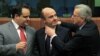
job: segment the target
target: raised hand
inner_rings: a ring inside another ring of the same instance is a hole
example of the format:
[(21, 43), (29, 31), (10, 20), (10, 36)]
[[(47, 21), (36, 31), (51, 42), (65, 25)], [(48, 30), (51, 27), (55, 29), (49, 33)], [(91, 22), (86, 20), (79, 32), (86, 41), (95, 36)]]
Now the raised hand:
[(16, 50), (24, 49), (26, 46), (26, 42), (20, 42), (16, 44)]
[(45, 33), (50, 36), (56, 35), (55, 30), (55, 28), (52, 28), (48, 26), (45, 26)]

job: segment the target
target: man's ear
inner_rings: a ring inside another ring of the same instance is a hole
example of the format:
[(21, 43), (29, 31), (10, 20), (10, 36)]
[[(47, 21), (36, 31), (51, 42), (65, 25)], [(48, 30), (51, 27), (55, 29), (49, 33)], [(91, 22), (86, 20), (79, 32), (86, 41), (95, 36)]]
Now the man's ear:
[(45, 19), (43, 18), (42, 17), (41, 22), (45, 23)]
[(15, 17), (18, 17), (20, 15), (16, 14), (15, 13)]
[(17, 14), (15, 14), (14, 18), (16, 18), (21, 17)]
[(43, 19), (41, 19), (41, 25), (44, 26), (45, 26), (45, 20)]

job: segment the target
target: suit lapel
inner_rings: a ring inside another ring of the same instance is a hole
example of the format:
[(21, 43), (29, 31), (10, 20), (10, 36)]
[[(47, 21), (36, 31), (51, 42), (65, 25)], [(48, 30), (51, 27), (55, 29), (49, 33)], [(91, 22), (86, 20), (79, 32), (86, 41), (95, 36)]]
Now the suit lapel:
[[(30, 31), (27, 27), (26, 25), (26, 30), (25, 28), (26, 33), (27, 45), (26, 51), (26, 55), (29, 55), (31, 51), (32, 47), (31, 45), (33, 41), (30, 40), (35, 40), (33, 38), (35, 37), (33, 36), (32, 36)], [(34, 34), (33, 33), (33, 35), (34, 35)]]
[(20, 42), (20, 39), (16, 29), (11, 21), (9, 24), (9, 29), (11, 32), (11, 36), (15, 39), (13, 40), (17, 43)]
[(45, 35), (45, 29), (43, 28), (41, 32), (40, 38), (41, 36), (40, 41), (41, 39), (41, 44), (44, 46), (42, 46), (44, 49), (45, 52), (45, 37), (46, 33)]
[(41, 52), (45, 55), (43, 56), (47, 56), (44, 54), (46, 54), (45, 47), (45, 34), (46, 36), (45, 32), (45, 28), (43, 28), (39, 30), (38, 35), (38, 40), (40, 44), (39, 45), (41, 49)]

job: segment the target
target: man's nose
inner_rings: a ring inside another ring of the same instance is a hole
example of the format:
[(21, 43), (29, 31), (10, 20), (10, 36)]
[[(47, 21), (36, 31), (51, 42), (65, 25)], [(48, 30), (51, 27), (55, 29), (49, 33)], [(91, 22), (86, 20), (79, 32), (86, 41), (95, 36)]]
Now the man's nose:
[(56, 18), (52, 21), (56, 21), (55, 22), (60, 20), (57, 19), (59, 18)]
[(59, 18), (56, 16), (54, 16), (54, 19), (57, 20)]
[(27, 17), (27, 20), (30, 20), (30, 17)]

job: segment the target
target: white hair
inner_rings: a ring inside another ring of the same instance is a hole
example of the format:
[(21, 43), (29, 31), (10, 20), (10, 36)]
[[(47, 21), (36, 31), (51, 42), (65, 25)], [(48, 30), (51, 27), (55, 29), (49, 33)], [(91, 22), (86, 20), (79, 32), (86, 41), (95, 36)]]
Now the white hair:
[(82, 4), (78, 4), (80, 5), (76, 5), (75, 8), (76, 10), (77, 8), (80, 9), (79, 16), (86, 19), (91, 19), (92, 15), (92, 11), (90, 7), (88, 5)]

